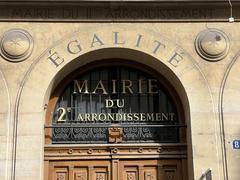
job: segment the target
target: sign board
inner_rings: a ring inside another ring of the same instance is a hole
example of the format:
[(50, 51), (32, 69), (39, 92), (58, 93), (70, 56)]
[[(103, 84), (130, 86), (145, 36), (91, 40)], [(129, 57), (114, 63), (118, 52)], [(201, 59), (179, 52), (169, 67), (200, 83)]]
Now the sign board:
[(81, 143), (85, 144), (96, 143), (127, 143), (131, 142), (142, 143), (174, 143), (179, 142), (179, 128), (183, 127), (178, 119), (178, 114), (175, 101), (160, 80), (156, 79), (152, 75), (130, 67), (112, 65), (110, 66), (100, 67), (96, 68), (74, 77), (69, 83), (59, 98), (52, 116), (53, 120), (52, 122), (53, 128), (52, 135), (53, 143)]
[(233, 143), (233, 149), (240, 149), (240, 140), (234, 140)]

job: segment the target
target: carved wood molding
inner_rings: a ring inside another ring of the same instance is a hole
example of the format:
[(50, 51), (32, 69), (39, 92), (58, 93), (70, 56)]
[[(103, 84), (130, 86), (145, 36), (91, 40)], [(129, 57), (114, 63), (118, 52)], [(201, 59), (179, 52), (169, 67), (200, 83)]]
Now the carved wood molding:
[(106, 159), (111, 158), (114, 156), (117, 158), (137, 158), (140, 154), (142, 158), (160, 157), (173, 158), (185, 158), (187, 155), (187, 148), (186, 144), (171, 144), (167, 145), (154, 145), (150, 146), (146, 145), (141, 145), (135, 146), (127, 145), (123, 146), (119, 145), (110, 146), (112, 145), (104, 146), (80, 146), (76, 146), (62, 145), (64, 146), (46, 145), (45, 148), (45, 160), (70, 159), (80, 159), (78, 158), (85, 159)]

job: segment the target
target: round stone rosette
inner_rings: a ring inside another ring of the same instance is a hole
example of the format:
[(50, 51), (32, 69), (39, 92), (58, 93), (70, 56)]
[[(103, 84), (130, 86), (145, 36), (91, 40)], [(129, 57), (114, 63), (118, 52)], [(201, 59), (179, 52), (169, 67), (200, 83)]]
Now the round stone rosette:
[(31, 55), (33, 48), (33, 40), (30, 34), (24, 30), (20, 29), (13, 29), (4, 33), (1, 39), (0, 45), (1, 45), (0, 53), (3, 58), (9, 61), (14, 62), (18, 62), (22, 61), (26, 59)]
[(229, 50), (229, 40), (226, 34), (219, 30), (215, 29), (207, 29), (205, 30), (200, 32), (197, 37), (195, 41), (195, 46), (196, 50), (199, 55), (200, 56), (206, 60), (216, 62), (214, 61), (218, 61), (224, 58), (227, 54)]

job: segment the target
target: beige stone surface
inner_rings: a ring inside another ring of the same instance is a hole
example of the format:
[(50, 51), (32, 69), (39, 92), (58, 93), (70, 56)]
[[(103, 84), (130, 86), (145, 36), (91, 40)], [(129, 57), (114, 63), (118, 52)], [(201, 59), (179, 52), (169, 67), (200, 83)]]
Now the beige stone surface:
[(224, 114), (223, 112), (223, 117), (225, 133), (225, 140), (226, 138), (225, 145), (227, 150), (226, 153), (227, 162), (229, 177), (234, 180), (236, 180), (240, 178), (234, 175), (239, 171), (240, 158), (240, 154), (239, 150), (233, 149), (233, 140), (239, 140), (240, 134), (240, 125), (239, 120), (240, 106), (239, 108), (240, 102), (239, 100), (240, 94), (239, 88), (240, 90), (239, 81), (239, 70), (238, 68), (240, 64), (239, 58), (239, 54), (237, 54), (235, 58), (232, 61), (225, 76), (226, 77), (226, 81), (224, 81), (223, 96), (222, 107)]
[(0, 150), (0, 179), (5, 179), (9, 178), (7, 176), (9, 169), (9, 160), (11, 155), (9, 151), (10, 149), (11, 144), (9, 140), (10, 136), (11, 125), (10, 122), (11, 122), (10, 115), (10, 105), (11, 107), (10, 95), (8, 87), (8, 84), (6, 80), (4, 72), (2, 71), (2, 67), (0, 67)]
[[(168, 79), (177, 90), (183, 102), (188, 127), (189, 161), (193, 163), (193, 167), (189, 164), (190, 179), (198, 180), (205, 170), (212, 167), (214, 180), (223, 180), (223, 145), (221, 141), (221, 120), (223, 120), (226, 132), (227, 164), (230, 180), (238, 180), (238, 168), (240, 164), (239, 155), (240, 151), (232, 150), (231, 141), (235, 138), (239, 138), (238, 120), (240, 115), (239, 106), (239, 65), (238, 61), (233, 65), (227, 79), (225, 87), (221, 87), (226, 72), (230, 69), (229, 64), (233, 61), (239, 50), (240, 43), (239, 38), (240, 32), (236, 29), (240, 28), (240, 23), (150, 23), (68, 23), (0, 23), (0, 35), (11, 28), (20, 28), (29, 32), (34, 40), (34, 47), (32, 55), (25, 61), (17, 63), (11, 63), (0, 57), (0, 67), (7, 85), (8, 93), (5, 86), (0, 77), (0, 95), (1, 111), (0, 122), (1, 148), (12, 150), (11, 141), (12, 134), (5, 130), (9, 126), (13, 126), (13, 121), (18, 122), (17, 131), (16, 180), (38, 180), (43, 179), (43, 161), (45, 106), (54, 87), (71, 71), (88, 63), (107, 58), (121, 58), (139, 62), (155, 69)], [(207, 28), (216, 28), (226, 33), (230, 41), (230, 50), (227, 56), (222, 60), (214, 63), (203, 60), (195, 51), (194, 42), (199, 32)], [(12, 159), (3, 150), (0, 154), (0, 179), (9, 179), (11, 172), (6, 163)], [(64, 59), (63, 63), (57, 66), (49, 60), (49, 51)], [(221, 104), (219, 100), (224, 89), (223, 116), (221, 116)], [(94, 34), (100, 38), (103, 44), (97, 42), (91, 47)], [(71, 46), (71, 51), (77, 54), (72, 54), (67, 51), (68, 43), (75, 41)], [(142, 42), (136, 46), (138, 36), (142, 34)], [(113, 42), (117, 31), (119, 45)], [(82, 50), (76, 53), (79, 49), (75, 45), (80, 42)], [(179, 62), (171, 58), (178, 53)], [(158, 50), (157, 46), (159, 41), (161, 44)], [(13, 116), (9, 115), (12, 110)]]

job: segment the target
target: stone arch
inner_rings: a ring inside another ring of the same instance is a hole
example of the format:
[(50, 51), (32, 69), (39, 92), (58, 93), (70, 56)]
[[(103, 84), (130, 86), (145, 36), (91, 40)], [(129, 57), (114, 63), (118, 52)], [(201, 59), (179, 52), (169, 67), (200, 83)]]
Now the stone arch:
[(10, 177), (10, 167), (11, 151), (11, 147), (12, 143), (11, 142), (12, 138), (11, 133), (12, 132), (11, 125), (12, 121), (11, 120), (11, 104), (10, 95), (6, 79), (4, 74), (2, 70), (0, 68), (0, 85), (1, 93), (0, 100), (1, 104), (0, 113), (0, 145), (1, 149), (0, 160), (0, 164), (2, 164), (2, 168), (1, 168), (3, 173), (1, 173), (0, 179), (6, 179)]
[[(226, 174), (225, 175), (226, 179), (233, 179), (238, 173), (238, 169), (232, 167), (239, 166), (239, 162), (236, 161), (237, 151), (233, 151), (233, 141), (239, 139), (240, 130), (238, 125), (236, 125), (237, 121), (235, 120), (239, 118), (239, 103), (240, 103), (239, 99), (240, 95), (239, 91), (240, 87), (239, 82), (239, 72), (238, 68), (240, 64), (240, 52), (238, 51), (235, 56), (229, 64), (225, 71), (225, 73), (221, 84), (221, 88), (219, 94), (219, 109), (220, 117), (219, 121), (221, 126), (220, 126), (222, 145), (222, 149), (224, 156), (224, 166)], [(234, 104), (234, 106), (231, 105)]]
[[(59, 81), (67, 74), (77, 68), (91, 62), (109, 58), (122, 58), (138, 62), (152, 68), (162, 74), (174, 87), (177, 91), (183, 103), (188, 129), (189, 159), (189, 179), (198, 179), (201, 175), (200, 169), (204, 170), (212, 167), (215, 171), (213, 179), (221, 177), (221, 172), (219, 171), (218, 154), (217, 150), (213, 142), (217, 141), (215, 134), (218, 132), (214, 123), (210, 123), (210, 121), (217, 121), (214, 115), (213, 103), (208, 83), (200, 69), (192, 58), (180, 47), (157, 33), (150, 33), (144, 30), (134, 36), (128, 35), (136, 31), (131, 28), (123, 39), (115, 39), (117, 34), (118, 38), (123, 38), (122, 32), (127, 32), (123, 29), (114, 32), (114, 29), (100, 28), (97, 32), (92, 29), (84, 33), (76, 32), (48, 49), (32, 64), (23, 81), (23, 85), (19, 95), (17, 112), (18, 132), (18, 142), (17, 146), (18, 150), (16, 166), (16, 176), (22, 178), (26, 176), (29, 178), (37, 175), (42, 180), (43, 168), (42, 158), (43, 160), (44, 132), (45, 106), (47, 103), (52, 90)], [(81, 41), (81, 50), (75, 46), (74, 54), (68, 51), (68, 46), (71, 41), (77, 45)], [(103, 38), (105, 34), (112, 34), (111, 38), (99, 41), (95, 36)], [(140, 36), (147, 37), (146, 44), (138, 44)], [(24, 168), (18, 165), (18, 161), (27, 165)], [(208, 161), (209, 156), (215, 160)], [(30, 146), (24, 146), (27, 142)], [(206, 148), (209, 150), (206, 156)], [(41, 172), (39, 173), (39, 167), (41, 167)], [(206, 142), (206, 137), (210, 140)], [(92, 46), (96, 41), (96, 45)], [(57, 64), (53, 62), (57, 60)], [(33, 169), (33, 166), (38, 168)], [(24, 170), (27, 175), (24, 175)], [(35, 103), (28, 103), (31, 101)]]

